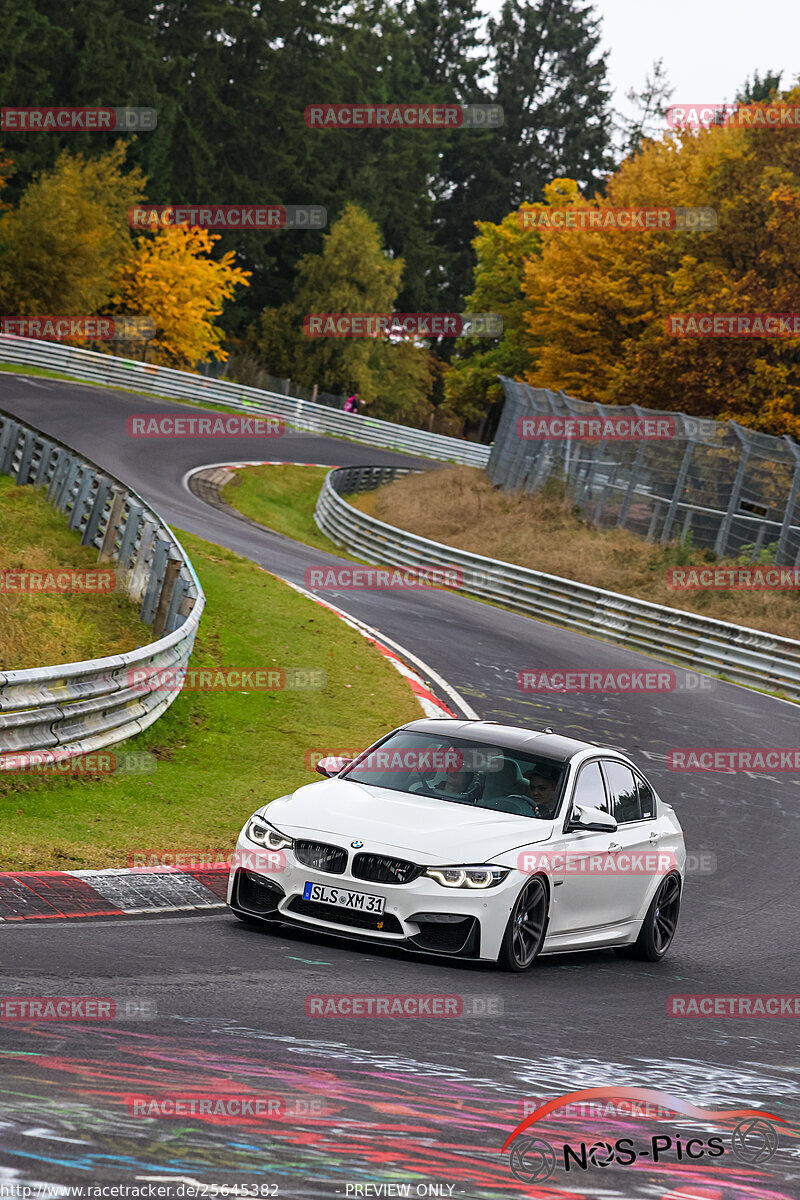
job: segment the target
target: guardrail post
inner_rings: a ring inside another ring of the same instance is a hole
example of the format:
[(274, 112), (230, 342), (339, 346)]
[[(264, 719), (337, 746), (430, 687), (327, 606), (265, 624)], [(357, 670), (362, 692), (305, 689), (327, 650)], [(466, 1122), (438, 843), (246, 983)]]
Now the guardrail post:
[(15, 477), (18, 484), (22, 485), (27, 484), (34, 447), (35, 436), (32, 431), (26, 431), (23, 438), (20, 456), (20, 460)]
[(51, 475), (47, 493), (47, 498), (49, 502), (54, 503), (56, 495), (62, 483), (68, 467), (68, 457), (65, 451), (60, 447), (57, 452)]
[(132, 600), (140, 600), (144, 594), (148, 578), (148, 570), (147, 565), (156, 535), (156, 527), (152, 521), (145, 517), (134, 564), (131, 571), (128, 593)]
[(83, 518), (86, 504), (92, 485), (96, 478), (94, 470), (90, 468), (83, 468), (80, 485), (75, 499), (68, 523), (68, 527), (73, 530), (79, 530)]
[(68, 467), (57, 495), (55, 506), (60, 512), (65, 512), (72, 497), (73, 488), (79, 476), (81, 470), (81, 466), (78, 460), (71, 455), (67, 457)]
[(155, 543), (150, 564), (149, 576), (145, 590), (140, 612), (140, 619), (146, 624), (152, 624), (156, 609), (156, 603), (164, 576), (168, 556), (171, 548), (170, 544), (166, 539), (156, 536)]
[(21, 431), (20, 425), (14, 421), (7, 421), (0, 444), (0, 452), (2, 456), (0, 460), (0, 471), (4, 474), (10, 474), (16, 449), (18, 437)]
[(143, 509), (141, 505), (131, 501), (122, 537), (118, 557), (118, 564), (125, 569), (130, 566), (135, 543), (143, 515)]
[(189, 581), (179, 575), (172, 590), (172, 594), (165, 620), (163, 632), (169, 634), (181, 621), (181, 606), (189, 591)]
[(98, 556), (98, 562), (113, 560), (114, 545), (119, 528), (124, 507), (125, 496), (122, 489), (118, 488), (113, 491), (112, 502)]
[(104, 513), (106, 504), (111, 488), (110, 480), (101, 479), (98, 484), (97, 490), (82, 537), (82, 545), (93, 545), (98, 531), (101, 519)]
[(153, 634), (156, 639), (160, 638), (164, 632), (167, 621), (168, 613), (171, 609), (180, 570), (183, 564), (181, 559), (169, 557), (165, 564), (163, 580), (155, 609), (152, 626)]
[(34, 486), (42, 486), (46, 483), (53, 449), (53, 443), (46, 439), (41, 439), (41, 446), (39, 462), (34, 480)]

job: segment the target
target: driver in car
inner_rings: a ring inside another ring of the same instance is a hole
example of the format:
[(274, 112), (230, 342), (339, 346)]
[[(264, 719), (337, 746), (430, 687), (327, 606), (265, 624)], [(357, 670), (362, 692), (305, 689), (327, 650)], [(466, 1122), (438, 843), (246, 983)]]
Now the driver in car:
[(432, 783), (432, 788), (438, 795), (465, 803), (474, 803), (480, 798), (483, 789), (481, 777), (477, 772), (469, 769), (463, 769), (459, 771), (448, 770), (442, 780), (441, 774)]
[(540, 819), (551, 820), (555, 814), (556, 804), (556, 778), (546, 766), (539, 766), (525, 776), (528, 783), (529, 796), (533, 807), (535, 816)]

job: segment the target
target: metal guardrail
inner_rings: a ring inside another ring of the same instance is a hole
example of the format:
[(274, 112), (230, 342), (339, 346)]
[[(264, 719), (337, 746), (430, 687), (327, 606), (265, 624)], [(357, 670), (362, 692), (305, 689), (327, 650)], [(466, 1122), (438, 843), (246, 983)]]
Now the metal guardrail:
[(81, 544), (98, 548), (98, 562), (114, 563), (129, 598), (140, 603), (140, 619), (152, 627), (157, 640), (128, 653), (75, 663), (0, 672), (0, 771), (22, 770), (34, 763), (53, 763), (118, 743), (147, 728), (167, 709), (179, 692), (174, 677), (186, 668), (206, 598), (189, 559), (170, 530), (137, 493), (60, 442), (0, 411), (0, 473), (12, 475), (18, 484), (32, 484), (44, 489), (57, 510), (67, 515), (69, 528), (81, 534)]
[(0, 335), (0, 361), (36, 366), (64, 373), (79, 379), (107, 386), (145, 391), (169, 398), (186, 400), (198, 404), (214, 404), (253, 414), (275, 414), (295, 429), (338, 435), (348, 439), (410, 454), (475, 466), (486, 466), (491, 447), (352, 413), (347, 413), (319, 404), (263, 390), (182, 371), (38, 340)]
[(734, 682), (781, 693), (794, 700), (800, 700), (800, 642), (656, 604), (479, 555), (423, 538), (373, 518), (348, 504), (343, 497), (379, 486), (411, 471), (389, 467), (347, 467), (329, 472), (316, 505), (315, 520), (320, 530), (354, 556), (372, 564), (420, 568), (443, 567), (462, 572), (455, 591), (487, 600), (536, 618), (689, 667), (700, 672), (717, 673)]

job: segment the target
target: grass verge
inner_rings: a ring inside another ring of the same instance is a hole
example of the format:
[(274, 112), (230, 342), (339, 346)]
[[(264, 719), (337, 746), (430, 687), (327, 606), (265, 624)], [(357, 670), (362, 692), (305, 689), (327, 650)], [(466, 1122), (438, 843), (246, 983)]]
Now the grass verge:
[[(59, 663), (68, 663), (130, 651), (153, 639), (150, 629), (139, 620), (139, 608), (124, 592), (84, 593), (6, 592), (0, 588), (0, 662), (2, 670), (15, 670)], [(68, 529), (66, 518), (49, 504), (42, 489), (16, 485), (9, 476), (0, 476), (0, 561), (4, 570), (46, 572), (67, 568), (97, 570), (97, 550), (82, 546), (78, 534)]]
[(331, 467), (282, 466), (242, 467), (221, 491), (221, 499), (244, 515), (276, 532), (319, 549), (339, 553), (339, 549), (319, 530), (314, 521), (314, 512), (321, 487)]
[(69, 869), (127, 865), (127, 856), (138, 850), (231, 850), (241, 824), (259, 804), (319, 778), (306, 768), (305, 752), (362, 747), (398, 724), (419, 717), (420, 710), (404, 679), (371, 645), (338, 618), (241, 557), (187, 533), (176, 531), (199, 575), (208, 599), (192, 658), (194, 668), (323, 667), (327, 686), (317, 691), (183, 691), (163, 717), (142, 734), (113, 750), (149, 751), (158, 763), (152, 775), (64, 777), (17, 775), (0, 779), (0, 869)]

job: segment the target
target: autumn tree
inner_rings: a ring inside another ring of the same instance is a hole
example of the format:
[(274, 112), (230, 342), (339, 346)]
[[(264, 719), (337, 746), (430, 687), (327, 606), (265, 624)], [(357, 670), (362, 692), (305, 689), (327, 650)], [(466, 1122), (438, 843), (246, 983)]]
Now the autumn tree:
[[(698, 415), (732, 419), (773, 434), (800, 433), (800, 355), (796, 338), (677, 338), (666, 333), (667, 316), (683, 313), (800, 312), (800, 129), (728, 126), (678, 132), (644, 144), (641, 153), (626, 160), (608, 183), (606, 198), (592, 201), (591, 206), (709, 206), (717, 213), (718, 227), (709, 231), (542, 230), (542, 255), (526, 262), (524, 287), (529, 331), (542, 341), (525, 376), (533, 385), (562, 389), (584, 400), (681, 410)], [(783, 98), (797, 105), (800, 87)]]
[(373, 337), (315, 337), (303, 332), (304, 317), (316, 313), (386, 313), (393, 312), (403, 276), (404, 260), (390, 257), (383, 248), (381, 233), (376, 223), (357, 205), (349, 205), (324, 239), (322, 253), (306, 255), (301, 261), (293, 297), (280, 307), (266, 309), (251, 336), (251, 344), (269, 371), (330, 392), (356, 391), (370, 411), (384, 418), (423, 422), (431, 412), (427, 400), (434, 368), (428, 348), (419, 342), (404, 343)]
[(478, 234), (473, 243), (477, 261), (473, 291), (466, 303), (467, 311), (498, 313), (503, 321), (503, 336), (497, 340), (478, 337), (459, 339), (457, 353), (444, 380), (445, 403), (443, 412), (478, 427), (481, 439), (490, 438), (505, 396), (498, 376), (521, 377), (531, 364), (534, 348), (541, 339), (529, 327), (525, 316), (529, 307), (524, 294), (525, 268), (529, 259), (538, 257), (541, 251), (541, 238), (534, 224), (536, 214), (546, 206), (566, 207), (579, 196), (577, 182), (559, 178), (544, 188), (544, 204), (525, 204), (498, 223), (477, 222)]
[(79, 315), (99, 313), (107, 306), (114, 291), (117, 273), (132, 251), (126, 210), (143, 199), (144, 179), (139, 169), (123, 170), (127, 146), (120, 140), (106, 154), (90, 159), (62, 153), (52, 170), (45, 172), (25, 190), (16, 208), (0, 212), (0, 309), (8, 314), (21, 315), (51, 314)]
[(117, 312), (150, 318), (155, 324), (156, 334), (147, 347), (147, 359), (175, 368), (191, 369), (211, 357), (223, 362), (228, 354), (222, 347), (222, 332), (213, 322), (221, 314), (224, 301), (231, 299), (238, 286), (248, 286), (249, 273), (235, 267), (233, 251), (216, 260), (211, 257), (211, 251), (219, 236), (197, 227), (177, 226), (140, 236), (131, 255), (117, 271), (115, 302)]

